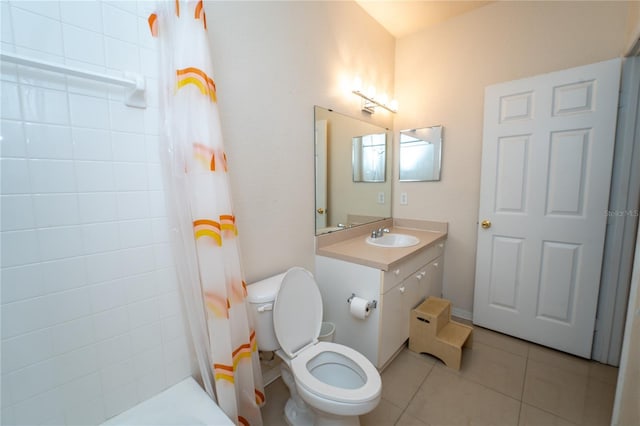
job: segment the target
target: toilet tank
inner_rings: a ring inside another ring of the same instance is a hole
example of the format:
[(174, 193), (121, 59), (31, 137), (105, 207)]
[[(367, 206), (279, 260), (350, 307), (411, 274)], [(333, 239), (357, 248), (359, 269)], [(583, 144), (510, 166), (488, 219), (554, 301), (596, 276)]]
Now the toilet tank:
[(285, 272), (248, 285), (247, 288), (247, 300), (249, 304), (249, 314), (252, 318), (253, 324), (255, 326), (258, 349), (262, 351), (273, 351), (280, 348), (280, 346), (276, 337), (273, 322), (273, 305)]

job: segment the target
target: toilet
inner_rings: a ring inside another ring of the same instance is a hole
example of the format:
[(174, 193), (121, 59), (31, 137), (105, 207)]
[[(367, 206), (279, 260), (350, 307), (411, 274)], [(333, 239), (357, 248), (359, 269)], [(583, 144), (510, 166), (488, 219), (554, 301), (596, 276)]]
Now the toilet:
[(290, 397), (285, 406), (285, 420), (293, 426), (314, 424), (318, 426), (359, 425), (359, 416), (372, 411), (379, 403), (381, 396), (381, 378), (375, 366), (365, 357), (353, 349), (343, 345), (319, 340), (323, 312), (321, 295), (313, 276), (309, 271), (299, 267), (294, 267), (283, 273), (247, 286), (247, 297), (256, 330), (258, 349), (262, 351), (274, 351), (282, 360), (282, 377), (290, 392)]

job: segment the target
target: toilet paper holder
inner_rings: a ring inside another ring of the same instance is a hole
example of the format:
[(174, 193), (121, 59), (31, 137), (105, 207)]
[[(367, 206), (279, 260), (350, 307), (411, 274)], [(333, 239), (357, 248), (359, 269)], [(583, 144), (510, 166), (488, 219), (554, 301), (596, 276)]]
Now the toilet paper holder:
[[(367, 307), (369, 310), (377, 307), (377, 302), (376, 300), (372, 300), (367, 303)], [(347, 303), (350, 304), (353, 298), (357, 296), (356, 295), (355, 293), (352, 293), (350, 297), (347, 299)]]

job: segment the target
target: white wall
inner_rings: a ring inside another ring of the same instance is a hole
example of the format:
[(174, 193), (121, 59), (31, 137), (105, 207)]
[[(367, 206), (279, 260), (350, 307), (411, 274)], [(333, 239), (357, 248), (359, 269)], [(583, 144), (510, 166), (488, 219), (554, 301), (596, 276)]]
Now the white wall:
[(117, 75), (123, 70), (142, 72), (149, 78), (149, 106), (145, 111), (124, 106), (121, 89), (6, 64), (2, 64), (1, 181), (2, 424), (97, 424), (191, 374), (191, 354), (167, 238), (164, 200), (157, 147), (156, 51), (146, 23), (147, 6), (128, 1), (106, 3), (65, 1), (1, 2), (2, 50)]
[[(396, 95), (402, 107), (394, 123), (395, 130), (440, 124), (444, 126), (442, 181), (433, 183), (397, 183), (394, 189), (395, 199), (393, 210), (396, 217), (449, 221), (449, 237), (447, 242), (444, 278), (444, 296), (452, 300), (455, 307), (468, 313), (472, 311), (475, 273), (476, 241), (479, 199), (484, 89), (487, 85), (600, 61), (621, 56), (627, 44), (626, 35), (628, 2), (495, 2), (427, 30), (398, 40), (396, 50)], [(398, 201), (398, 192), (408, 192), (409, 205), (401, 206)]]
[[(229, 168), (246, 278), (249, 283), (297, 265), (314, 270), (314, 104), (349, 115), (369, 120), (369, 116), (361, 112), (359, 99), (350, 92), (354, 78), (358, 74), (365, 83), (373, 84), (380, 90), (392, 94), (395, 40), (354, 2), (210, 2), (205, 5), (214, 61), (214, 78), (218, 88), (222, 127), (229, 164)], [(383, 127), (392, 127), (392, 115), (388, 112), (378, 112), (370, 119)]]

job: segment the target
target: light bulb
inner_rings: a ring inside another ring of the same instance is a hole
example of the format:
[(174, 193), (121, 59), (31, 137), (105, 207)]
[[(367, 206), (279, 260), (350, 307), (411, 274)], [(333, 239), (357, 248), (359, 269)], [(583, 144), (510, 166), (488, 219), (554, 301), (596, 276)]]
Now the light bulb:
[(376, 94), (376, 90), (374, 86), (370, 86), (368, 87), (366, 95), (371, 99), (373, 99), (374, 98)]
[(387, 104), (388, 100), (388, 96), (386, 94), (383, 94), (379, 97), (378, 101), (380, 104), (385, 105)]
[(393, 110), (396, 111), (397, 111), (398, 107), (398, 101), (395, 99), (393, 99), (390, 103), (389, 107)]

